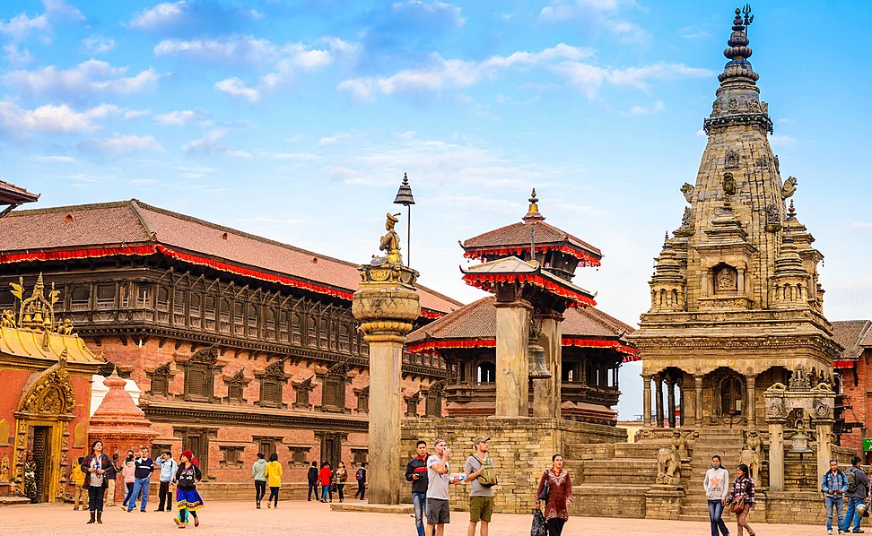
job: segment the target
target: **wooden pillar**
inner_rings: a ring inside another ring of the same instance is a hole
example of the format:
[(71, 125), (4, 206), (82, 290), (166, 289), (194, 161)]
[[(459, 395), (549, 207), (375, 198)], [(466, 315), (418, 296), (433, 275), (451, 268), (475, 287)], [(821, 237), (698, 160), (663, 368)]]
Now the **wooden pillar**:
[(698, 428), (703, 425), (703, 384), (704, 376), (700, 375), (694, 375), (695, 385), (695, 426)]
[(663, 393), (663, 379), (661, 374), (656, 374), (654, 377), (656, 393), (656, 423), (657, 427), (662, 427), (664, 423)]

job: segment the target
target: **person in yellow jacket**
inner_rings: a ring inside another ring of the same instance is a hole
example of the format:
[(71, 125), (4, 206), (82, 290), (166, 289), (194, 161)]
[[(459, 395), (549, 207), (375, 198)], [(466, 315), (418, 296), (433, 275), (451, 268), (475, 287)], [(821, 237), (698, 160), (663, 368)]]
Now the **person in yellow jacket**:
[(278, 457), (276, 453), (272, 453), (264, 471), (264, 475), (267, 480), (267, 484), (270, 489), (270, 494), (267, 503), (268, 508), (272, 507), (277, 508), (278, 497), (281, 484), (283, 471), (281, 465), (278, 461)]
[(80, 504), (87, 501), (85, 498), (88, 492), (85, 486), (85, 475), (80, 466), (84, 459), (83, 457), (80, 457), (71, 472), (71, 479), (75, 485), (74, 510), (80, 510)]

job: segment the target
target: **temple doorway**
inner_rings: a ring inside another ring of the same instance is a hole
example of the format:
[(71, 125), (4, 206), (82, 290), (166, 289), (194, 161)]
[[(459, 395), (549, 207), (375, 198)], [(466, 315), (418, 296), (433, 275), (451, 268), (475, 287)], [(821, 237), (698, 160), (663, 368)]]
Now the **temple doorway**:
[(738, 424), (742, 421), (745, 411), (744, 388), (744, 379), (732, 371), (724, 375), (719, 383), (718, 394), (720, 418), (724, 424)]
[(36, 495), (35, 502), (39, 503), (48, 502), (50, 498), (49, 494), (50, 480), (49, 476), (52, 463), (50, 440), (51, 426), (32, 426), (28, 428), (28, 451), (32, 453), (32, 458), (35, 464)]

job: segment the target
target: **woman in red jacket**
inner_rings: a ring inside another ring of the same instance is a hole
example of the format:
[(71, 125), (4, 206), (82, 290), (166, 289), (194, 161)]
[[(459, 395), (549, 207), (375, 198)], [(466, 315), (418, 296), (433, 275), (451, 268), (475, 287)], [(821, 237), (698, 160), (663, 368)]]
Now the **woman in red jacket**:
[(330, 465), (327, 461), (323, 461), (321, 467), (319, 474), (320, 480), (322, 487), (322, 496), (320, 502), (326, 503), (329, 492), (330, 502), (332, 502), (332, 496), (331, 483), (333, 474)]

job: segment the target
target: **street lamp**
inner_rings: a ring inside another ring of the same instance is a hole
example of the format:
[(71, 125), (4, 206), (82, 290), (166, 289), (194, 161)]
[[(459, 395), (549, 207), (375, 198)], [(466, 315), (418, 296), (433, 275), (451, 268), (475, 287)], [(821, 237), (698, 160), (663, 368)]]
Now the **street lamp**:
[(410, 229), (411, 205), (415, 205), (411, 187), (408, 181), (407, 173), (404, 173), (403, 181), (394, 200), (394, 204), (401, 204), (408, 208), (407, 219), (407, 242), (406, 265), (410, 267)]

